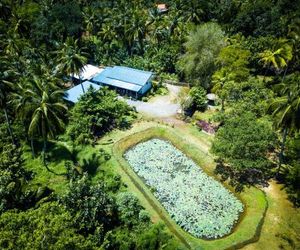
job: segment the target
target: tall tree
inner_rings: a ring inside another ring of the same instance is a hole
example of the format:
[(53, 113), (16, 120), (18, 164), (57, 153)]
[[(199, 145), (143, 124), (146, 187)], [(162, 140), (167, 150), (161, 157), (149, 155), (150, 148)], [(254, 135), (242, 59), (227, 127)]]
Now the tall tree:
[(123, 128), (130, 127), (134, 113), (132, 108), (128, 106), (128, 104), (123, 101), (118, 99), (115, 92), (104, 87), (96, 91), (92, 88), (88, 89), (85, 95), (83, 95), (70, 112), (70, 121), (67, 129), (67, 133), (76, 144), (86, 144), (96, 140), (99, 136), (116, 127)]
[(288, 27), (289, 31), (288, 32), (288, 38), (293, 48), (294, 55), (292, 60), (293, 62), (293, 68), (300, 70), (300, 18), (297, 18), (293, 19), (291, 24)]
[(186, 52), (181, 58), (179, 62), (179, 68), (185, 73), (187, 80), (191, 81), (196, 84), (205, 87), (206, 89), (209, 88), (210, 80), (211, 76), (216, 69), (215, 60), (221, 49), (221, 48), (225, 46), (225, 39), (224, 34), (218, 24), (214, 23), (207, 23), (197, 27), (193, 32), (191, 32), (187, 38), (187, 42), (184, 44)]
[(228, 96), (228, 88), (230, 85), (237, 84), (243, 81), (247, 80), (250, 74), (250, 71), (248, 67), (248, 61), (250, 56), (250, 52), (248, 50), (242, 49), (240, 45), (235, 44), (231, 44), (221, 49), (220, 53), (217, 58), (217, 63), (220, 69), (215, 72), (212, 77), (212, 81), (213, 85), (212, 92), (215, 92), (219, 97), (221, 99), (222, 111), (224, 111), (225, 100)]
[(49, 83), (45, 83), (41, 80), (36, 78), (31, 80), (33, 81), (23, 83), (27, 87), (23, 88), (19, 83), (19, 92), (16, 96), (17, 103), (16, 108), (22, 116), (30, 116), (30, 122), (28, 126), (28, 133), (29, 137), (33, 139), (37, 135), (41, 136), (43, 143), (43, 162), (48, 170), (46, 163), (45, 156), (47, 148), (47, 144), (48, 138), (54, 138), (59, 133), (63, 131), (64, 127), (65, 120), (68, 109), (62, 102), (62, 98), (64, 94), (63, 90), (58, 89)]
[(95, 13), (93, 8), (87, 7), (85, 7), (82, 13), (83, 15), (84, 22), (85, 28), (85, 35), (88, 36), (93, 35), (94, 30), (98, 23), (98, 19), (96, 17), (96, 13)]
[(8, 98), (10, 93), (12, 89), (12, 84), (9, 80), (9, 76), (12, 71), (6, 68), (5, 70), (5, 68), (7, 65), (7, 59), (3, 57), (2, 57), (0, 61), (0, 66), (2, 70), (0, 73), (0, 108), (3, 110), (9, 133), (13, 144), (15, 144), (15, 141), (14, 136), (12, 131), (11, 122), (9, 118), (8, 111), (8, 103), (9, 99)]
[(84, 48), (81, 48), (78, 44), (79, 41), (68, 37), (65, 43), (63, 43), (62, 48), (58, 51), (56, 52), (57, 54), (59, 64), (59, 68), (63, 70), (67, 75), (71, 75), (72, 79), (76, 73), (79, 77), (83, 92), (85, 92), (81, 80), (81, 74), (84, 66), (87, 62), (87, 54), (88, 53), (84, 52)]
[(263, 64), (266, 69), (265, 76), (272, 66), (273, 67), (274, 67), (276, 73), (280, 72), (283, 69), (287, 69), (288, 63), (292, 58), (293, 57), (292, 48), (288, 43), (286, 39), (279, 39), (275, 44), (273, 48), (272, 49), (268, 49), (259, 54), (260, 57)]
[(279, 161), (278, 174), (284, 159), (284, 153), (287, 135), (300, 130), (300, 74), (296, 74), (288, 77), (285, 82), (277, 86), (281, 95), (280, 97), (274, 99), (271, 103), (269, 107), (269, 111), (275, 119), (275, 123), (276, 127), (282, 131), (282, 138), (279, 156)]
[(88, 177), (86, 173), (82, 178), (74, 181), (71, 181), (69, 187), (65, 196), (61, 197), (61, 201), (62, 203), (72, 215), (75, 226), (80, 230), (78, 231), (86, 235), (90, 233), (94, 233), (97, 229), (102, 231), (103, 233), (114, 226), (115, 220), (117, 217), (116, 210), (116, 206), (114, 201), (111, 196), (107, 193), (103, 184), (92, 185)]
[(217, 171), (227, 178), (230, 177), (230, 182), (239, 189), (244, 184), (264, 184), (270, 173), (270, 163), (267, 157), (267, 152), (271, 147), (274, 137), (270, 123), (265, 120), (257, 120), (254, 114), (250, 112), (245, 112), (241, 113), (231, 113), (228, 119), (225, 120), (225, 125), (220, 128), (216, 134), (216, 137), (212, 146), (212, 152), (217, 155), (219, 164), (218, 167), (223, 171)]
[(17, 148), (13, 145), (0, 142), (1, 143), (0, 148), (1, 152), (0, 163), (0, 214), (5, 211), (9, 209), (17, 208), (21, 208), (29, 206), (31, 202), (30, 198), (30, 194), (29, 190), (25, 187), (26, 183), (31, 179), (31, 173), (25, 170), (22, 157), (22, 152), (21, 147)]

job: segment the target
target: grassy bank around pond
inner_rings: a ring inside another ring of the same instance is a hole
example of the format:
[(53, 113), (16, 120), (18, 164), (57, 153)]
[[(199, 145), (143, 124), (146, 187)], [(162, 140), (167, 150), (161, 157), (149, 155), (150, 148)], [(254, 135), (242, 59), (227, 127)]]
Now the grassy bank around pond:
[[(118, 174), (122, 177), (122, 182), (126, 185), (122, 185), (121, 190), (134, 193), (139, 199), (142, 205), (150, 214), (153, 222), (163, 222), (167, 227), (187, 248), (198, 249), (226, 249), (236, 247), (240, 247), (249, 242), (254, 242), (258, 239), (260, 230), (259, 221), (262, 222), (262, 217), (267, 205), (263, 192), (254, 188), (248, 189), (238, 197), (246, 204), (246, 213), (241, 222), (232, 234), (221, 239), (215, 240), (201, 240), (194, 237), (184, 231), (171, 219), (169, 215), (153, 195), (149, 189), (131, 169), (125, 160), (122, 156), (124, 151), (133, 145), (143, 140), (147, 140), (154, 136), (159, 136), (170, 141), (179, 149), (196, 162), (209, 175), (214, 176), (213, 172), (215, 165), (212, 157), (208, 152), (212, 137), (198, 130), (194, 126), (185, 125), (167, 126), (163, 124), (155, 121), (141, 121), (134, 124), (132, 128), (128, 130), (115, 130), (107, 134), (97, 142), (96, 147), (88, 146), (83, 146), (78, 149), (77, 159), (81, 162), (85, 159), (93, 158), (93, 154), (98, 154), (100, 149), (103, 149), (111, 155), (111, 159), (100, 164), (95, 172), (91, 177), (93, 184), (103, 180), (102, 175), (106, 176)], [(35, 174), (31, 184), (41, 186), (48, 186), (58, 193), (64, 193), (68, 182), (64, 175), (56, 175), (46, 170), (41, 161), (40, 157), (32, 159), (30, 148), (27, 147), (24, 154), (25, 161), (27, 169), (32, 170)], [(64, 162), (71, 159), (71, 146), (63, 141), (56, 141), (49, 144), (48, 167), (57, 173), (62, 174), (66, 173)]]
[[(245, 205), (245, 212), (238, 224), (231, 234), (220, 239), (212, 240), (208, 240), (198, 239), (192, 236), (180, 228), (170, 217), (166, 211), (154, 196), (150, 190), (134, 172), (123, 157), (125, 151), (139, 142), (148, 140), (154, 137), (165, 139), (169, 141), (180, 150), (193, 160), (209, 175), (217, 179), (213, 172), (215, 165), (213, 159), (207, 152), (203, 152), (199, 147), (177, 134), (176, 129), (165, 126), (157, 125), (156, 126), (147, 128), (142, 131), (135, 131), (133, 130), (131, 134), (125, 133), (121, 136), (111, 145), (112, 161), (119, 164), (113, 164), (119, 166), (117, 171), (123, 178), (125, 183), (135, 191), (142, 203), (152, 216), (154, 220), (164, 221), (171, 232), (187, 247), (194, 249), (225, 249), (240, 248), (252, 242), (256, 242), (259, 238), (260, 231), (267, 208), (267, 201), (264, 194), (261, 190), (254, 188), (248, 188), (242, 193), (236, 194)], [(234, 192), (230, 186), (223, 184), (229, 189)]]

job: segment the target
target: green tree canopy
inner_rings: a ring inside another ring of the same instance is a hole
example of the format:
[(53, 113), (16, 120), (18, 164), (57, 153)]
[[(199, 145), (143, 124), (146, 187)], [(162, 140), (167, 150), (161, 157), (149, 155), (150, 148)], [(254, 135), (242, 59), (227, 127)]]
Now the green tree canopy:
[(21, 149), (13, 145), (8, 144), (0, 146), (1, 151), (0, 162), (0, 214), (8, 209), (24, 207), (30, 206), (30, 201), (28, 189), (26, 196), (25, 187), (26, 183), (31, 179), (31, 173), (25, 170), (24, 166), (24, 162), (22, 158), (22, 153)]
[(292, 59), (293, 55), (293, 49), (291, 45), (289, 44), (287, 39), (279, 39), (276, 41), (275, 39), (272, 49), (268, 49), (259, 54), (260, 59), (263, 63), (263, 65), (266, 69), (266, 72), (273, 67), (273, 68), (277, 74), (278, 73), (283, 69), (287, 67), (289, 61)]
[(52, 44), (56, 42), (60, 42), (64, 41), (68, 37), (79, 37), (82, 30), (83, 20), (83, 16), (78, 2), (73, 0), (69, 1), (54, 1), (56, 2), (46, 1), (40, 4), (41, 10), (39, 16), (35, 20), (33, 24), (32, 35), (34, 39), (42, 43)]
[(78, 103), (77, 102), (71, 111), (70, 120), (67, 132), (71, 139), (77, 143), (87, 143), (108, 131), (116, 127), (125, 128), (131, 125), (132, 118), (134, 115), (133, 109), (127, 105), (124, 101), (118, 99), (115, 92), (104, 87), (97, 91), (91, 88), (83, 95)]
[(206, 96), (207, 92), (206, 91), (203, 87), (199, 86), (197, 87), (192, 87), (189, 93), (189, 94), (192, 99), (192, 105), (194, 109), (198, 110), (203, 111), (206, 109), (207, 105), (207, 100)]
[(223, 74), (227, 73), (228, 75), (229, 80), (233, 80), (237, 82), (243, 81), (247, 79), (248, 78), (250, 74), (250, 70), (248, 67), (249, 62), (249, 58), (251, 54), (249, 50), (243, 49), (240, 45), (232, 44), (222, 48), (217, 58), (217, 63), (219, 67), (220, 65), (220, 70), (223, 71)]
[(282, 129), (286, 128), (290, 130), (290, 132), (294, 132), (299, 131), (300, 127), (300, 73), (297, 73), (290, 75), (286, 78), (285, 82), (274, 87), (276, 92), (277, 91), (279, 95), (278, 97), (273, 99), (270, 105), (269, 110), (275, 118), (277, 128), (282, 128)]
[(217, 58), (217, 63), (219, 67), (219, 70), (215, 71), (212, 77), (212, 84), (213, 82), (212, 92), (214, 92), (218, 95), (221, 100), (222, 106), (222, 110), (224, 110), (225, 102), (229, 97), (229, 89), (231, 86), (238, 85), (242, 81), (246, 81), (250, 75), (250, 71), (248, 67), (248, 61), (250, 56), (250, 52), (244, 49), (238, 44), (231, 44), (221, 49), (220, 53)]
[(240, 110), (240, 112), (249, 111), (253, 113), (258, 117), (261, 117), (265, 115), (267, 111), (267, 108), (274, 95), (273, 91), (269, 89), (266, 85), (261, 79), (253, 77), (249, 77), (247, 80), (239, 83), (233, 82), (225, 84), (227, 85), (223, 89), (226, 93), (226, 99), (230, 107), (236, 110)]
[(271, 124), (265, 120), (257, 120), (255, 115), (249, 112), (233, 115), (232, 115), (225, 121), (225, 125), (220, 128), (216, 134), (216, 136), (212, 146), (212, 152), (217, 155), (220, 166), (227, 170), (227, 177), (230, 177), (233, 184), (248, 184), (263, 183), (270, 173), (270, 162), (267, 157), (267, 154), (273, 144), (275, 138), (273, 133)]
[(194, 84), (203, 86), (204, 88), (208, 88), (210, 83), (210, 79), (216, 67), (215, 59), (220, 52), (221, 48), (225, 46), (225, 40), (224, 33), (218, 24), (214, 23), (206, 23), (197, 27), (187, 36), (187, 41), (184, 45), (186, 52), (181, 58), (179, 62), (179, 68), (185, 73), (186, 79)]
[(98, 232), (100, 237), (99, 242), (107, 230), (114, 227), (115, 220), (117, 222), (116, 210), (116, 206), (114, 201), (110, 195), (108, 195), (103, 184), (92, 185), (88, 178), (86, 174), (81, 178), (70, 182), (69, 188), (66, 194), (60, 198), (61, 202), (72, 215), (73, 217), (74, 224), (78, 229), (81, 233), (87, 236), (90, 233)]
[(3, 249), (26, 249), (24, 250), (35, 249), (93, 249), (95, 245), (89, 240), (84, 238), (82, 235), (78, 234), (73, 226), (73, 217), (60, 205), (56, 202), (52, 202), (48, 203), (44, 203), (38, 208), (20, 212), (14, 211), (4, 213), (0, 217), (0, 248)]
[(42, 80), (36, 77), (30, 81), (26, 81), (18, 84), (17, 91), (14, 95), (13, 103), (15, 103), (16, 109), (21, 119), (23, 118), (30, 117), (30, 123), (26, 125), (28, 135), (31, 139), (39, 137), (43, 139), (43, 161), (46, 166), (45, 157), (48, 138), (55, 138), (58, 134), (64, 130), (66, 115), (68, 109), (66, 105), (64, 105), (63, 100), (64, 91), (50, 83), (46, 83)]

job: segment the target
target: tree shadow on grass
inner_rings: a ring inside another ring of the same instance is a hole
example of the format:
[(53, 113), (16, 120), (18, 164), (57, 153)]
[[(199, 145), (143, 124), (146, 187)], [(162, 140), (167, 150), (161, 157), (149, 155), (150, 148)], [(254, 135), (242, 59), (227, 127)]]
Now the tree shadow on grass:
[[(110, 159), (110, 155), (102, 149), (99, 150), (99, 153), (94, 153), (86, 155), (84, 159), (79, 156), (81, 149), (80, 147), (73, 147), (70, 149), (63, 144), (58, 142), (52, 141), (47, 142), (46, 162), (51, 163), (59, 164), (63, 161), (67, 162), (68, 161), (72, 162), (76, 166), (82, 170), (79, 172), (87, 172), (89, 176), (94, 176), (97, 171), (99, 166), (104, 162)], [(37, 157), (42, 154), (43, 143), (40, 141), (34, 141), (35, 153)], [(66, 173), (57, 173), (47, 165), (46, 167), (48, 171), (56, 175), (66, 175)]]
[[(47, 148), (46, 153), (47, 161), (52, 162), (58, 163), (64, 160), (72, 160), (72, 152), (65, 146), (61, 143), (52, 141), (48, 141), (47, 144)], [(43, 146), (43, 142), (41, 141), (34, 141), (34, 151), (36, 156), (38, 156), (42, 154)]]
[(88, 173), (88, 175), (94, 176), (96, 174), (98, 167), (100, 164), (100, 156), (95, 153), (93, 153), (89, 158), (85, 159), (82, 160), (81, 167), (83, 171)]
[[(48, 141), (47, 144), (46, 156), (45, 157), (46, 163), (44, 166), (47, 170), (48, 171), (56, 175), (65, 175), (65, 173), (58, 173), (52, 165), (52, 164), (55, 166), (65, 161), (72, 161), (74, 157), (73, 156), (73, 152), (69, 150), (66, 146), (61, 143), (53, 141)], [(41, 141), (34, 141), (34, 148), (35, 158), (39, 158), (42, 159), (43, 151), (43, 142)], [(29, 147), (28, 150), (32, 151)], [(43, 165), (42, 161), (41, 164)]]
[(65, 146), (59, 143), (51, 143), (48, 148), (48, 159), (52, 161), (53, 162), (60, 162), (64, 160), (72, 160), (72, 152)]
[(268, 181), (271, 177), (270, 173), (266, 170), (251, 168), (252, 169), (236, 170), (225, 165), (220, 162), (218, 162), (214, 171), (215, 174), (221, 177), (221, 181), (224, 182), (228, 181), (229, 185), (230, 185), (234, 188), (236, 192), (243, 192), (246, 187), (248, 188), (252, 186), (258, 186), (265, 187), (269, 186)]

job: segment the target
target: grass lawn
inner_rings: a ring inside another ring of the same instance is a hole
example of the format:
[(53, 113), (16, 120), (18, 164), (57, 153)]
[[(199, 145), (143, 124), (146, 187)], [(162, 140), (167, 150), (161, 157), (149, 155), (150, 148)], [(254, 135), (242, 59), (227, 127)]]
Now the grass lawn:
[(54, 173), (48, 171), (42, 162), (41, 155), (41, 145), (36, 142), (35, 149), (37, 157), (33, 159), (32, 155), (31, 150), (29, 146), (24, 146), (24, 153), (25, 167), (29, 170), (31, 170), (34, 174), (33, 180), (30, 183), (30, 185), (34, 185), (48, 187), (58, 193), (62, 193), (66, 190), (66, 186), (68, 182), (65, 176), (66, 172), (65, 163), (67, 161), (71, 161), (72, 157), (77, 157), (76, 158), (79, 163), (79, 165), (83, 167), (88, 171), (92, 172), (93, 170), (88, 168), (90, 164), (89, 163), (95, 158), (94, 156), (99, 153), (96, 148), (94, 148), (91, 146), (84, 146), (77, 149), (78, 153), (74, 156), (72, 154), (71, 147), (65, 143), (60, 141), (49, 141), (48, 144), (48, 150), (46, 159), (48, 168)]
[[(244, 239), (251, 238), (266, 204), (264, 194), (257, 189), (248, 189), (247, 192), (240, 196), (243, 202), (249, 200), (251, 204), (247, 210), (247, 214), (232, 234), (222, 239), (206, 241), (197, 239), (186, 233), (172, 220), (168, 216), (164, 209), (144, 184), (139, 178), (134, 178), (146, 194), (140, 191), (129, 176), (124, 172), (119, 161), (125, 164), (120, 152), (114, 152), (120, 140), (134, 134), (136, 135), (129, 138), (125, 145), (122, 145), (123, 149), (135, 142), (137, 143), (140, 139), (151, 137), (151, 134), (136, 134), (151, 128), (155, 128), (160, 131), (169, 131), (169, 135), (165, 133), (165, 136), (171, 136), (170, 140), (175, 144), (190, 157), (196, 161), (208, 174), (213, 175), (214, 166), (213, 159), (209, 151), (213, 137), (202, 132), (190, 124), (176, 124), (174, 128), (170, 126), (164, 125), (162, 121), (146, 121), (138, 120), (130, 130), (123, 131), (115, 130), (109, 133), (99, 140), (95, 147), (87, 146), (81, 147), (77, 155), (78, 161), (82, 164), (84, 160), (93, 159), (93, 155), (98, 154), (101, 148), (113, 156), (109, 161), (101, 162), (93, 174), (93, 182), (99, 181), (100, 177), (104, 175), (117, 174), (121, 176), (124, 183), (122, 189), (127, 190), (133, 193), (138, 197), (142, 205), (150, 212), (153, 222), (165, 221), (169, 229), (194, 249), (226, 249)], [(243, 249), (255, 250), (256, 249), (300, 249), (300, 210), (294, 208), (288, 200), (282, 186), (272, 182), (270, 187), (264, 189), (268, 203), (268, 208), (260, 236), (254, 235), (257, 242), (247, 245)], [(48, 186), (53, 189), (58, 193), (63, 193), (66, 189), (67, 181), (64, 175), (56, 175), (47, 171), (42, 164), (40, 157), (33, 159), (29, 147), (25, 145), (25, 153), (24, 155), (26, 167), (36, 173), (31, 185)], [(71, 159), (70, 146), (61, 141), (49, 143), (49, 157), (48, 155), (49, 168), (59, 174), (65, 174), (64, 162)], [(133, 170), (130, 175), (134, 175)], [(145, 197), (150, 197), (150, 200)]]
[(192, 120), (204, 120), (208, 122), (211, 120), (216, 113), (216, 111), (211, 109), (209, 109), (204, 112), (196, 111), (193, 115)]
[(23, 156), (25, 160), (25, 167), (29, 170), (31, 170), (34, 174), (33, 180), (29, 183), (32, 185), (42, 186), (46, 187), (46, 186), (60, 193), (64, 188), (67, 182), (64, 176), (65, 170), (64, 165), (65, 161), (70, 159), (70, 155), (66, 149), (66, 148), (58, 144), (59, 143), (48, 143), (49, 150), (51, 155), (55, 155), (55, 157), (50, 157), (52, 156), (47, 157), (47, 163), (49, 160), (48, 167), (49, 169), (53, 170), (56, 174), (49, 172), (43, 164), (41, 157), (41, 153), (39, 149), (39, 145), (35, 145), (37, 158), (33, 158), (29, 146), (25, 146), (25, 152)]

